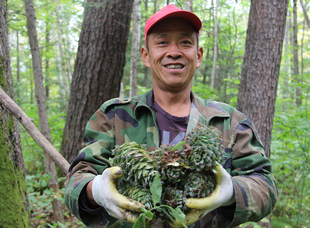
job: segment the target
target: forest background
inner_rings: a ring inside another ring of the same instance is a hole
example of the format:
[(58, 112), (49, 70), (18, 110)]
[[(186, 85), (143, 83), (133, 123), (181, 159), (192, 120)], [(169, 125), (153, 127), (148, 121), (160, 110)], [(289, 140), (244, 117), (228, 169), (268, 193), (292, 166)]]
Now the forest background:
[[(274, 172), (279, 188), (279, 200), (271, 216), (272, 227), (308, 227), (310, 215), (310, 178), (309, 152), (310, 144), (309, 129), (310, 125), (309, 116), (310, 56), (310, 25), (307, 13), (310, 8), (310, 1), (289, 1), (275, 109), (270, 150), (270, 157), (274, 165)], [(240, 0), (220, 0), (216, 1), (196, 0), (192, 2), (192, 10), (202, 19), (203, 27), (200, 36), (200, 44), (204, 49), (204, 60), (201, 67), (197, 71), (193, 83), (193, 90), (202, 97), (224, 102), (233, 106), (237, 105), (239, 86), (244, 57), (249, 13), (251, 2)], [(42, 65), (47, 109), (48, 119), (50, 123), (51, 141), (56, 150), (60, 150), (66, 120), (71, 81), (78, 47), (79, 38), (83, 21), (84, 2), (72, 0), (49, 1), (45, 0), (34, 0), (37, 22), (37, 34), (40, 50)], [(83, 225), (73, 217), (63, 205), (62, 209), (66, 220), (56, 223), (53, 219), (53, 211), (51, 202), (56, 198), (62, 201), (64, 175), (58, 170), (58, 179), (60, 191), (56, 196), (54, 190), (48, 187), (48, 183), (51, 178), (45, 171), (44, 155), (41, 149), (24, 128), (20, 126), (22, 147), (32, 227), (54, 227), (58, 226), (67, 227), (83, 227)], [(26, 27), (25, 5), (22, 0), (8, 1), (8, 25), (11, 65), (16, 103), (33, 119), (39, 129), (38, 108), (36, 103), (31, 51)], [(122, 80), (120, 96), (129, 96), (135, 93), (132, 76), (132, 33), (135, 23), (131, 23), (127, 44), (126, 59)], [(146, 19), (168, 2), (163, 0), (147, 1), (140, 1), (141, 10), (140, 37), (139, 47), (144, 44), (144, 26)], [(151, 88), (151, 75), (138, 58), (137, 93), (141, 93)], [(185, 1), (169, 1), (179, 7), (184, 8)], [(92, 7), (101, 7), (98, 2)], [(294, 21), (294, 9), (297, 17)], [(260, 226), (252, 222), (251, 226)], [(213, 41), (217, 36), (217, 43)]]

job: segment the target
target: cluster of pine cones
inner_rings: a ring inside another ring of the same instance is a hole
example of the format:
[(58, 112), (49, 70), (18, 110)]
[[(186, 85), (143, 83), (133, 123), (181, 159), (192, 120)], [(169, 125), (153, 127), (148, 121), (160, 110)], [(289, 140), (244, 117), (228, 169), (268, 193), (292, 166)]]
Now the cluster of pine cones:
[(148, 209), (152, 209), (154, 207), (150, 190), (154, 177), (158, 173), (162, 183), (162, 195), (161, 204), (169, 205), (173, 208), (179, 207), (184, 214), (189, 210), (185, 204), (187, 198), (204, 198), (211, 194), (215, 187), (216, 183), (213, 170), (218, 163), (220, 163), (223, 155), (222, 139), (216, 133), (205, 127), (191, 131), (179, 146), (174, 147), (169, 145), (163, 145), (151, 152), (147, 151), (143, 146), (133, 142), (126, 143), (116, 148), (113, 152), (112, 166), (118, 166), (122, 168), (124, 172), (123, 177), (119, 180), (118, 187), (119, 192), (124, 195), (140, 202)]

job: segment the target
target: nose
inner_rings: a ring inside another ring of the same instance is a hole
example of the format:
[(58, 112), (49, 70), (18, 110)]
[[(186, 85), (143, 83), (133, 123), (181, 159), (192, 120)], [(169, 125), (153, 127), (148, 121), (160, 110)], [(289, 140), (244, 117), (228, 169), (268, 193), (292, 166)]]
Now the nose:
[(174, 42), (172, 42), (169, 46), (168, 53), (167, 51), (167, 56), (168, 58), (177, 59), (181, 57), (182, 55), (182, 54), (179, 49), (178, 45)]

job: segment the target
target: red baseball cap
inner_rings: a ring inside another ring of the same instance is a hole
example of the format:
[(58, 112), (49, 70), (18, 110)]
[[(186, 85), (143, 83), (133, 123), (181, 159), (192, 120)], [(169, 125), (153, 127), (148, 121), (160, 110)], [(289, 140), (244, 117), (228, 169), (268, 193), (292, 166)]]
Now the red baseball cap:
[(177, 7), (173, 4), (171, 4), (164, 7), (156, 13), (149, 18), (146, 22), (145, 27), (145, 44), (146, 42), (147, 36), (149, 31), (155, 24), (161, 20), (172, 17), (176, 17), (183, 18), (187, 20), (192, 23), (192, 24), (198, 33), (202, 26), (201, 20), (193, 13), (192, 12), (183, 10)]

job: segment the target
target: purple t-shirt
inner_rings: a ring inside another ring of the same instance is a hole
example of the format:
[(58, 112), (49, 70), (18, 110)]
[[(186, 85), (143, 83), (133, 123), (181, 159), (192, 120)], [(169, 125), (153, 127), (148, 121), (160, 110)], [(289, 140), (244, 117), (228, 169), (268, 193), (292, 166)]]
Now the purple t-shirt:
[(171, 115), (164, 110), (154, 101), (154, 107), (157, 112), (157, 118), (156, 120), (160, 135), (160, 140), (161, 144), (167, 144), (174, 145), (183, 140), (185, 136), (188, 122), (189, 116), (181, 117), (179, 117)]

